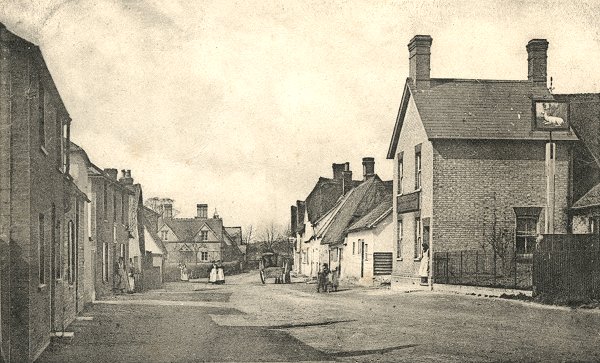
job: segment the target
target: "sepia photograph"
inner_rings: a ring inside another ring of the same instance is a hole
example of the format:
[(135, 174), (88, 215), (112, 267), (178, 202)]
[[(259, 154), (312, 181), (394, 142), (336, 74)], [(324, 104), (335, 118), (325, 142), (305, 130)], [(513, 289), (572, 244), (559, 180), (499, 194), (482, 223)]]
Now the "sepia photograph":
[(0, 0), (0, 363), (351, 362), (600, 362), (600, 21), (600, 0), (145, 0)]

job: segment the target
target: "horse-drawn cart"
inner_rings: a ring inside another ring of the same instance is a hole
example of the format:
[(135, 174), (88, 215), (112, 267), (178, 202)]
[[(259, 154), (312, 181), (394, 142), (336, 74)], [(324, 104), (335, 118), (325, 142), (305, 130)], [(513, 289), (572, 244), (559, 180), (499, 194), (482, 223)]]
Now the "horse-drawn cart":
[(291, 281), (290, 272), (292, 263), (290, 259), (286, 257), (280, 256), (274, 253), (263, 253), (259, 262), (259, 272), (261, 281), (264, 285), (267, 279), (274, 278), (276, 283), (290, 283)]

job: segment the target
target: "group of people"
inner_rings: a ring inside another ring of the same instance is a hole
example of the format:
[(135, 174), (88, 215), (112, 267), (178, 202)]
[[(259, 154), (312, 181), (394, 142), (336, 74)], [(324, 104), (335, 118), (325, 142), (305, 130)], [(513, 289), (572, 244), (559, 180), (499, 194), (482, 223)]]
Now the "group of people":
[(209, 270), (209, 283), (216, 284), (224, 284), (225, 282), (224, 273), (224, 269), (222, 264), (220, 260), (216, 261), (212, 261), (212, 265)]
[(115, 292), (126, 293), (133, 293), (135, 290), (135, 270), (132, 259), (129, 260), (129, 264), (126, 264), (124, 258), (120, 257), (116, 265), (115, 266), (115, 270), (113, 282), (113, 289)]
[(317, 279), (317, 292), (324, 292), (337, 291), (339, 283), (338, 280), (340, 278), (336, 267), (332, 270), (330, 270), (328, 263), (324, 263), (321, 270), (318, 272)]

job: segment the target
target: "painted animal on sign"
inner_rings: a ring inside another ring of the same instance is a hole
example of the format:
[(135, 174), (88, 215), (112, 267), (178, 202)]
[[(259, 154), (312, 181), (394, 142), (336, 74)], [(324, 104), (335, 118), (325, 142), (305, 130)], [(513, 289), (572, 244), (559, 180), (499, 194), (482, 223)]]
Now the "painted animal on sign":
[(560, 117), (556, 116), (552, 116), (548, 114), (548, 110), (545, 106), (542, 112), (542, 115), (544, 119), (544, 125), (547, 126), (556, 126), (558, 127), (563, 125), (564, 123), (564, 119)]

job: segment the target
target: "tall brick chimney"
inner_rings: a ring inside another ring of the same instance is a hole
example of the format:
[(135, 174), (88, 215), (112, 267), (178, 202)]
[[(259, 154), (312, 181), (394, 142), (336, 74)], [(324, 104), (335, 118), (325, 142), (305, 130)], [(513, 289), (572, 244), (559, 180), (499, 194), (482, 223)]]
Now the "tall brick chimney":
[(421, 89), (430, 87), (430, 59), (432, 39), (431, 35), (415, 35), (408, 44), (409, 56), (409, 76), (416, 87)]
[(297, 221), (296, 226), (297, 224), (297, 229), (301, 229), (304, 225), (304, 221), (306, 209), (306, 202), (304, 201), (297, 200), (296, 205), (297, 203)]
[(133, 179), (131, 176), (131, 170), (127, 170), (123, 169), (122, 171), (121, 169), (122, 175), (122, 177), (118, 180), (122, 183), (126, 185), (133, 185)]
[(168, 203), (163, 205), (163, 218), (172, 218), (173, 214), (173, 211), (172, 204)]
[(197, 214), (196, 218), (201, 218), (205, 219), (207, 218), (207, 214), (208, 206), (207, 204), (197, 204)]
[(105, 168), (104, 171), (111, 179), (117, 180), (118, 172), (118, 170), (114, 168)]
[(334, 163), (332, 164), (333, 174), (333, 178), (337, 180), (342, 179), (343, 173), (344, 170), (348, 170), (349, 168), (349, 163), (347, 162), (345, 163)]
[(290, 229), (290, 235), (291, 237), (295, 237), (296, 236), (297, 226), (298, 217), (297, 214), (297, 207), (296, 205), (292, 205), (291, 208), (291, 217), (290, 222), (291, 220)]
[(545, 39), (533, 39), (528, 42), (526, 47), (528, 54), (528, 80), (533, 82), (535, 85), (540, 86), (547, 87), (547, 59), (548, 41)]
[(363, 175), (365, 181), (368, 177), (376, 175), (375, 174), (375, 161), (373, 157), (364, 157), (362, 162), (363, 166)]
[(345, 194), (353, 188), (352, 177), (352, 171), (348, 170), (344, 170), (342, 174), (343, 174), (342, 180), (343, 184), (343, 194)]

